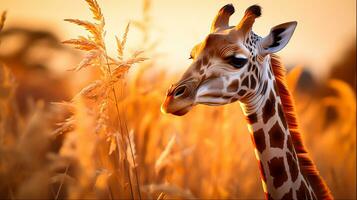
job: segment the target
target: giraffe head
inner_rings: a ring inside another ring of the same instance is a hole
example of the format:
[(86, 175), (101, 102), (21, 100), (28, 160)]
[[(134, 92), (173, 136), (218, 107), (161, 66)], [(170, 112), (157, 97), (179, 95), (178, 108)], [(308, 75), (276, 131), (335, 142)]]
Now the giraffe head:
[(282, 49), (289, 41), (294, 31), (297, 24), (296, 22), (289, 22), (273, 27), (268, 35), (263, 38), (256, 35), (251, 31), (255, 19), (261, 15), (261, 8), (255, 4), (246, 10), (243, 19), (235, 26), (229, 26), (229, 17), (234, 13), (234, 9), (233, 5), (229, 4), (220, 9), (211, 26), (211, 30), (207, 37), (192, 49), (190, 56), (192, 63), (182, 77), (180, 81), (169, 88), (166, 98), (161, 108), (163, 112), (178, 115), (184, 115), (195, 105), (199, 104), (212, 105), (222, 105), (238, 101), (244, 102), (255, 96), (267, 77), (263, 72), (269, 70), (269, 55)]

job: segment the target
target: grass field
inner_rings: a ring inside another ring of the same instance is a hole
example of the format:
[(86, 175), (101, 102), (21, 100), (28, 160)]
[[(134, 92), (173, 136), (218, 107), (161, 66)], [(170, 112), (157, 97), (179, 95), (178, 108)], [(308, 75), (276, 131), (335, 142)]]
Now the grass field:
[[(18, 78), (18, 71), (14, 71), (9, 64), (1, 64), (0, 72), (0, 197), (11, 199), (33, 198), (70, 199), (149, 199), (186, 199), (190, 198), (255, 199), (264, 197), (257, 163), (244, 117), (238, 104), (216, 107), (199, 106), (183, 117), (161, 114), (160, 109), (166, 90), (180, 76), (167, 73), (155, 63), (155, 57), (151, 58), (145, 56), (155, 51), (155, 47), (149, 44), (144, 44), (147, 48), (132, 52), (126, 49), (126, 41), (131, 29), (150, 22), (144, 20), (122, 27), (123, 33), (111, 41), (117, 43), (117, 55), (109, 55), (104, 41), (105, 29), (104, 14), (95, 0), (86, 0), (94, 18), (84, 21), (73, 19), (65, 19), (88, 30), (88, 35), (64, 41), (65, 45), (71, 45), (83, 52), (83, 59), (72, 71), (86, 77), (88, 83), (82, 87), (73, 80), (64, 79), (64, 90), (76, 93), (67, 101), (49, 102), (45, 100), (18, 99), (18, 94), (24, 90)], [(326, 79), (321, 83), (327, 92), (322, 95), (314, 95), (297, 89), (297, 82), (301, 75), (301, 68), (296, 67), (288, 76), (290, 89), (294, 92), (298, 115), (305, 143), (322, 176), (326, 181), (336, 199), (352, 199), (356, 197), (356, 93), (348, 83), (337, 79)], [(36, 76), (26, 75), (27, 82), (36, 82)], [(19, 101), (28, 106), (25, 113), (19, 103)], [(145, 39), (148, 30), (140, 26)], [(149, 11), (149, 6), (143, 10), (144, 17)]]

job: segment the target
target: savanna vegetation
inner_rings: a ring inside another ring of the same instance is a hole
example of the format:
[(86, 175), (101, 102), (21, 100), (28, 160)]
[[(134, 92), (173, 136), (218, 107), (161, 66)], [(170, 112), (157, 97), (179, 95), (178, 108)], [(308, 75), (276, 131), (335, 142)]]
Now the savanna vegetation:
[[(88, 34), (64, 41), (60, 46), (69, 45), (79, 50), (84, 57), (69, 73), (76, 73), (86, 77), (85, 84), (63, 78), (54, 80), (47, 71), (22, 68), (23, 64), (3, 58), (0, 68), (0, 197), (8, 199), (85, 199), (168, 199), (213, 198), (232, 199), (263, 198), (259, 172), (244, 117), (238, 104), (216, 107), (199, 106), (186, 116), (178, 117), (162, 114), (159, 110), (167, 88), (178, 75), (173, 75), (157, 67), (156, 56), (157, 49), (156, 44), (150, 42), (150, 0), (143, 0), (143, 19), (122, 26), (123, 33), (112, 39), (117, 45), (116, 55), (109, 55), (105, 41), (105, 18), (96, 0), (86, 0), (93, 19), (88, 20), (68, 19), (65, 20), (87, 30)], [(356, 93), (354, 88), (355, 80), (342, 80), (343, 76), (336, 77), (332, 75), (327, 79), (307, 86), (302, 67), (295, 67), (288, 74), (289, 86), (294, 95), (304, 140), (312, 158), (337, 199), (352, 199), (356, 197)], [(143, 44), (134, 51), (128, 50), (126, 42), (132, 28), (141, 30)], [(347, 62), (350, 66), (336, 64), (337, 71), (345, 71), (338, 66), (356, 69), (355, 62)], [(3, 13), (0, 24), (0, 30), (6, 27), (6, 13)]]

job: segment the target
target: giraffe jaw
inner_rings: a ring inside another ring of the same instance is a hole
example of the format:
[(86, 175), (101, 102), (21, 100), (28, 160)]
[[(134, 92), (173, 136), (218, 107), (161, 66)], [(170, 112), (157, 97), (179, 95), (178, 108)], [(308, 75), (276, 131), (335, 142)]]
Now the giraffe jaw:
[(192, 106), (187, 106), (189, 107), (186, 107), (171, 113), (172, 114), (178, 116), (182, 116), (189, 112), (191, 110)]
[(163, 103), (161, 106), (161, 112), (165, 114), (172, 114), (178, 116), (182, 116), (189, 112), (191, 110), (192, 106), (192, 105), (176, 110), (175, 111), (167, 110), (167, 106), (166, 108), (164, 105)]

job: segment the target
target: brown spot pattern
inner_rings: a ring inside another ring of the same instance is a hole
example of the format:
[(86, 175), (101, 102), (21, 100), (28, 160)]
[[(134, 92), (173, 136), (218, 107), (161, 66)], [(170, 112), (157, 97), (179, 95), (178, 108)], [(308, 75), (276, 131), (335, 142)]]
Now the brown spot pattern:
[(234, 98), (231, 98), (230, 102), (234, 102), (238, 100), (238, 98), (236, 97), (232, 97)]
[(292, 136), (288, 135), (287, 144), (287, 146), (290, 152), (293, 152), (293, 146), (292, 142), (291, 137)]
[(293, 198), (293, 192), (291, 188), (290, 191), (283, 196), (281, 200), (292, 200)]
[(249, 88), (248, 83), (249, 85), (249, 77), (247, 76), (243, 79), (242, 86), (247, 86), (245, 87)]
[(297, 156), (294, 149), (292, 140), (290, 135), (288, 135), (287, 143), (287, 147), (289, 151), (293, 156), (296, 160), (297, 158)]
[(265, 141), (265, 137), (263, 129), (260, 129), (258, 130), (253, 133), (254, 139), (254, 143), (257, 149), (260, 153), (262, 153), (266, 147)]
[(284, 146), (284, 140), (285, 136), (283, 131), (282, 131), (280, 126), (279, 125), (277, 121), (269, 131), (268, 133), (270, 138), (270, 146), (276, 148), (281, 148), (281, 150)]
[(250, 76), (251, 82), (250, 80), (251, 86), (250, 84), (252, 90), (253, 89), (256, 87), (256, 81), (253, 75)]
[(289, 168), (289, 169), (291, 176), (292, 182), (295, 182), (297, 178), (299, 173), (298, 169), (298, 165), (297, 163), (289, 152), (286, 152), (287, 161)]
[(286, 121), (285, 116), (282, 109), (282, 106), (279, 102), (278, 107), (278, 111), (279, 117), (285, 129), (287, 129), (287, 125)]
[(243, 89), (241, 89), (238, 93), (239, 96), (244, 96), (245, 95), (247, 91)]
[(239, 81), (237, 80), (235, 80), (231, 82), (227, 88), (227, 91), (230, 92), (236, 92), (238, 89), (239, 85)]
[(270, 91), (269, 99), (267, 99), (263, 108), (263, 122), (266, 123), (271, 117), (275, 115), (275, 98), (272, 91)]
[(252, 124), (256, 123), (257, 121), (257, 114), (255, 113), (251, 113), (253, 114), (249, 114), (247, 117), (249, 123)]
[(275, 188), (277, 188), (283, 185), (284, 182), (287, 181), (288, 177), (285, 168), (284, 161), (283, 157), (276, 157), (268, 161), (268, 163), (270, 174), (273, 178), (273, 184)]
[(310, 191), (310, 195), (312, 200), (317, 200), (317, 198), (313, 191)]
[(309, 199), (309, 192), (304, 182), (301, 182), (300, 188), (296, 191), (296, 195), (297, 199), (302, 200)]

